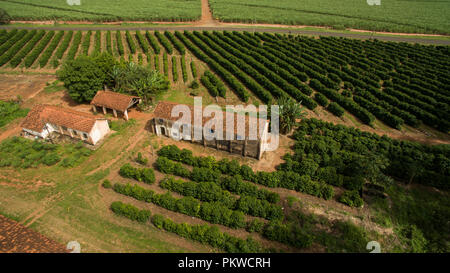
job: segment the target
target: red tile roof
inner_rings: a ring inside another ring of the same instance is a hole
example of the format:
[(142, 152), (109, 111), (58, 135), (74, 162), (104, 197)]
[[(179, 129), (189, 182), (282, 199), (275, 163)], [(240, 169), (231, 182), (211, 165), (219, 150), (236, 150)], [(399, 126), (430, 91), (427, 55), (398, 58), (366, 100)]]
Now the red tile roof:
[[(171, 102), (163, 101), (159, 102), (154, 111), (154, 118), (161, 118), (167, 120), (176, 121), (182, 117), (172, 117), (171, 113), (173, 108), (177, 105), (184, 105), (180, 104)], [(249, 136), (249, 126), (250, 120), (256, 120), (257, 127), (259, 130), (260, 123), (266, 124), (269, 121), (264, 119), (253, 117), (255, 116), (246, 115), (245, 120), (245, 131), (246, 136)], [(236, 134), (240, 131), (244, 131), (244, 128), (240, 128), (241, 126), (238, 126), (237, 117), (242, 114), (235, 113), (234, 118), (234, 134)], [(227, 119), (226, 111), (222, 111), (223, 115), (223, 125), (224, 127), (223, 132), (227, 131), (226, 125)], [(195, 123), (194, 122), (194, 105), (185, 105), (188, 106), (191, 112), (191, 124)], [(202, 126), (204, 124), (213, 117), (206, 117), (202, 116)]]
[(94, 115), (60, 107), (56, 106), (46, 105), (36, 105), (28, 114), (22, 124), (22, 127), (36, 132), (41, 132), (43, 129), (45, 124), (49, 123), (73, 129), (80, 131), (89, 133), (92, 129), (95, 123), (99, 118), (95, 117)]
[(39, 233), (32, 230), (9, 218), (0, 215), (0, 253), (65, 253), (69, 252), (64, 245), (50, 239)]
[(139, 97), (122, 94), (117, 92), (107, 91), (98, 91), (95, 96), (91, 102), (92, 105), (114, 109), (123, 112), (128, 109), (133, 98), (134, 99), (138, 99)]

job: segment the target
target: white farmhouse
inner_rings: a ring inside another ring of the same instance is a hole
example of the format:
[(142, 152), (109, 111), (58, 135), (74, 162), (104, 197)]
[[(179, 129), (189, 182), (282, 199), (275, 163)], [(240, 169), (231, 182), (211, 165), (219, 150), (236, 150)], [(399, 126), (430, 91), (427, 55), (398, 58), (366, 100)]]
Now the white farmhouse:
[(32, 136), (38, 138), (46, 139), (51, 133), (57, 133), (70, 136), (71, 138), (78, 139), (90, 144), (94, 145), (111, 131), (110, 130), (107, 119), (102, 118), (98, 118), (91, 114), (81, 112), (50, 105), (37, 105), (30, 111), (22, 124), (23, 129), (23, 134), (26, 136)]

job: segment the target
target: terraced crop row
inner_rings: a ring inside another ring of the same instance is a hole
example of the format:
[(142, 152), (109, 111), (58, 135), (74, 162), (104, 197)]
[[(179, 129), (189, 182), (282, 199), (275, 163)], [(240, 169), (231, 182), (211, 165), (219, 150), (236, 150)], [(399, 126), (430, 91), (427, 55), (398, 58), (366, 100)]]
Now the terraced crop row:
[[(9, 61), (12, 67), (16, 67), (24, 60), (23, 65), (29, 68), (42, 53), (39, 62), (41, 67), (45, 67), (54, 54), (57, 60), (64, 59), (65, 52), (69, 49), (65, 59), (70, 60), (80, 54), (95, 54), (105, 51), (134, 60), (130, 54), (137, 54), (137, 63), (143, 63), (145, 53), (148, 60), (154, 59), (154, 67), (159, 69), (159, 57), (150, 58), (149, 54), (160, 54), (163, 50), (163, 72), (169, 76), (168, 56), (177, 53), (184, 56), (188, 50), (196, 57), (208, 65), (214, 77), (202, 77), (204, 83), (213, 96), (224, 96), (224, 82), (243, 102), (247, 102), (252, 94), (264, 103), (270, 104), (282, 97), (289, 97), (300, 102), (313, 111), (319, 104), (339, 117), (343, 117), (342, 109), (353, 115), (362, 122), (372, 127), (376, 118), (393, 128), (401, 130), (405, 124), (418, 128), (422, 123), (445, 132), (450, 131), (450, 105), (450, 82), (449, 78), (450, 55), (447, 47), (421, 46), (401, 43), (353, 40), (340, 38), (324, 37), (317, 39), (299, 36), (263, 33), (235, 32), (188, 32), (148, 32), (116, 31), (114, 36), (109, 30), (104, 36), (99, 30), (95, 33), (93, 50), (90, 50), (92, 33), (88, 31), (83, 34), (79, 31), (75, 34), (71, 31), (62, 33), (47, 32), (39, 42), (25, 30), (10, 30), (0, 37), (0, 64), (5, 66)], [(171, 56), (173, 63), (181, 66), (183, 81), (187, 81), (186, 63), (184, 57), (179, 61)], [(178, 79), (178, 67), (172, 67), (173, 79)], [(102, 42), (106, 38), (106, 48), (102, 48)], [(196, 76), (196, 69), (191, 67), (192, 74)], [(56, 67), (58, 62), (51, 61)]]

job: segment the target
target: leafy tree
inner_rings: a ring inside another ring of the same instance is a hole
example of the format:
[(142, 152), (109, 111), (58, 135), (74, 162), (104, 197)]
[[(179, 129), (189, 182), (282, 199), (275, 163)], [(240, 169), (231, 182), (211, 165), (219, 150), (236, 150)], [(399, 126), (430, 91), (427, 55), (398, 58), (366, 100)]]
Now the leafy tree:
[(69, 94), (72, 99), (78, 102), (90, 102), (93, 98), (98, 90), (102, 90), (107, 79), (107, 75), (104, 70), (104, 66), (98, 65), (103, 62), (104, 56), (100, 55), (99, 58), (82, 55), (73, 60), (64, 63), (61, 69), (57, 71), (57, 75), (60, 80), (64, 82), (64, 86), (68, 89)]
[(149, 67), (138, 66), (132, 62), (122, 63), (113, 67), (110, 74), (114, 82), (114, 91), (121, 92), (130, 94), (141, 97), (144, 105), (148, 105), (158, 95), (168, 90), (169, 84), (167, 77), (154, 70)]
[(114, 67), (118, 64), (118, 62), (114, 57), (114, 56), (107, 52), (104, 52), (94, 57), (94, 59), (97, 65), (98, 65), (105, 75), (104, 85), (105, 85), (110, 88), (114, 88), (114, 80), (112, 76), (112, 72)]
[(305, 114), (304, 109), (300, 104), (289, 98), (281, 97), (278, 102), (280, 108), (279, 112), (280, 118), (279, 123), (280, 121), (280, 133), (285, 134), (290, 133), (296, 124), (298, 119), (304, 118)]

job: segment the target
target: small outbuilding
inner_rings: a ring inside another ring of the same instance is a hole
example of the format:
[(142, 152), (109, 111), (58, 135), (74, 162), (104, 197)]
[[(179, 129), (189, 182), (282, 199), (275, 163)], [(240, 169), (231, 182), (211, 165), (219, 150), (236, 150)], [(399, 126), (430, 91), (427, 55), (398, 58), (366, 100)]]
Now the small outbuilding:
[(95, 96), (91, 102), (92, 108), (94, 112), (97, 112), (97, 107), (101, 107), (104, 114), (106, 114), (108, 109), (112, 109), (114, 117), (117, 117), (117, 112), (122, 112), (125, 120), (128, 120), (128, 109), (140, 103), (141, 99), (137, 96), (133, 96), (111, 91), (104, 91), (102, 90), (97, 92)]
[(90, 144), (94, 145), (110, 132), (110, 130), (107, 119), (99, 118), (91, 114), (50, 105), (36, 105), (28, 114), (22, 124), (23, 136), (46, 139), (53, 133), (70, 136), (71, 138), (78, 139)]

